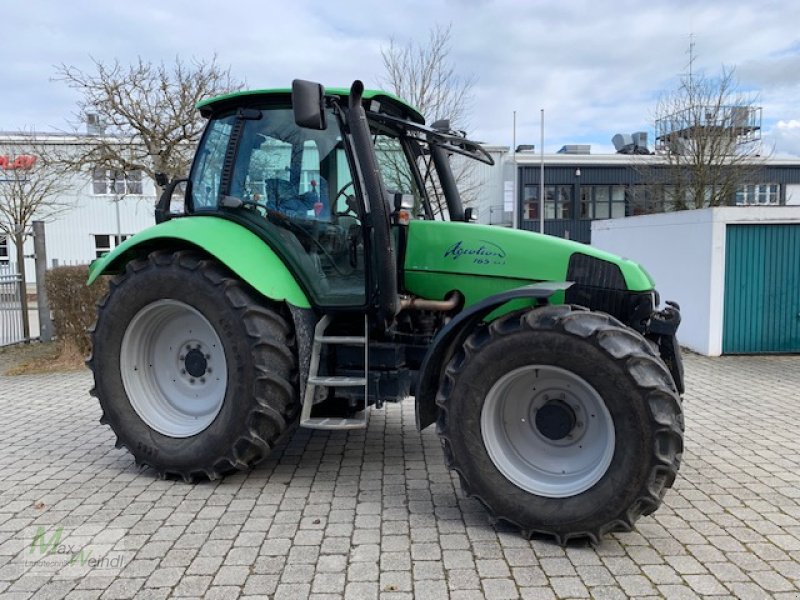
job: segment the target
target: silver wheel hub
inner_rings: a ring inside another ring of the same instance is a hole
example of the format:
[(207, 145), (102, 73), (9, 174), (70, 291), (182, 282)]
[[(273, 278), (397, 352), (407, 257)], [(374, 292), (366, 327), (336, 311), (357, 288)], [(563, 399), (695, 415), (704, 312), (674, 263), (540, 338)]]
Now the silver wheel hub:
[(189, 437), (207, 429), (222, 408), (227, 385), (227, 366), (223, 346), (214, 328), (200, 312), (187, 304), (173, 300), (160, 300), (143, 307), (129, 323), (123, 338), (120, 356), (120, 368), (123, 384), (131, 405), (141, 419), (153, 429), (166, 436), (180, 438)]
[(615, 433), (613, 421), (604, 402), (595, 389), (582, 378), (567, 370), (549, 365), (530, 365), (508, 372), (494, 384), (487, 395), (481, 412), (481, 431), (485, 447), (493, 463), (507, 479), (525, 491), (545, 497), (561, 498), (580, 494), (595, 485), (605, 474), (613, 457), (615, 445)]

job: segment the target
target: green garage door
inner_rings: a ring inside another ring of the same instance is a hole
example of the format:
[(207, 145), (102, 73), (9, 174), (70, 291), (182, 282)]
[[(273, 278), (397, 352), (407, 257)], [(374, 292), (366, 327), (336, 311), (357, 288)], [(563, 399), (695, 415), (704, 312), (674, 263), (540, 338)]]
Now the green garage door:
[(723, 343), (723, 353), (792, 352), (800, 352), (800, 223), (775, 225), (727, 225)]

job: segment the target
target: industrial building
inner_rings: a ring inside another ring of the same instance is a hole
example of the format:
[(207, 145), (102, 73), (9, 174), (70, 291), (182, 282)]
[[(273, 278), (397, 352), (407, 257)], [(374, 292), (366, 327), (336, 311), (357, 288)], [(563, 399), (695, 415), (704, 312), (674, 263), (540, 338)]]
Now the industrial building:
[[(590, 154), (587, 146), (576, 150), (569, 147), (566, 152), (544, 155), (545, 212), (544, 233), (591, 243), (591, 221), (658, 213), (667, 211), (664, 201), (647, 193), (647, 182), (653, 170), (667, 168), (661, 155)], [(730, 206), (767, 206), (800, 205), (800, 159), (764, 158), (757, 170), (760, 179), (743, 183), (729, 201)], [(539, 231), (540, 155), (529, 152), (519, 152), (515, 158), (517, 178), (516, 211), (520, 229)], [(510, 215), (504, 215), (505, 224), (511, 224)]]
[[(155, 188), (153, 182), (139, 172), (122, 173), (95, 169), (71, 175), (59, 194), (56, 210), (45, 207), (36, 217), (46, 222), (48, 266), (85, 264), (113, 248), (133, 234), (153, 224), (153, 211), (155, 200)], [(10, 156), (8, 152), (24, 148), (24, 136), (19, 133), (0, 133), (0, 185), (11, 176), (10, 171), (22, 165), (18, 156)], [(36, 144), (40, 147), (59, 152), (68, 152), (81, 146), (86, 141), (83, 135), (46, 134), (36, 136)], [(17, 259), (12, 237), (5, 237), (0, 232), (0, 268), (9, 271)], [(24, 247), (27, 280), (30, 284), (35, 282), (32, 241), (28, 238)]]

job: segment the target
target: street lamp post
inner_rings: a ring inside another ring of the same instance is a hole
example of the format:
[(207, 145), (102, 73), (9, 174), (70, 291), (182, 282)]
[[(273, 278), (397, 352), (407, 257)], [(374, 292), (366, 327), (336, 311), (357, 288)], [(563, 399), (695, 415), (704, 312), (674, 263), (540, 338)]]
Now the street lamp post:
[(540, 138), (540, 174), (539, 197), (539, 232), (544, 235), (544, 189), (545, 191), (544, 182), (544, 109), (541, 109)]

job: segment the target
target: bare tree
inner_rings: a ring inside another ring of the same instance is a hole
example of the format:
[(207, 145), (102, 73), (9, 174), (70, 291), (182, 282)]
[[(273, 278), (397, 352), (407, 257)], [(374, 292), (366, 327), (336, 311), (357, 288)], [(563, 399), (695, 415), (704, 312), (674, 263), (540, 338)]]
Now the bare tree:
[(690, 74), (682, 77), (678, 88), (661, 96), (656, 108), (656, 133), (657, 153), (661, 155), (662, 161), (648, 161), (648, 166), (642, 170), (643, 181), (651, 187), (649, 191), (668, 211), (719, 206), (732, 203), (740, 186), (756, 181), (764, 162), (760, 155), (760, 108), (755, 105), (755, 97), (739, 90), (733, 69), (723, 68), (719, 77), (709, 77), (702, 74)]
[(108, 63), (96, 60), (91, 72), (63, 64), (58, 67), (55, 79), (80, 92), (82, 97), (78, 104), (80, 121), (92, 114), (103, 135), (87, 136), (84, 148), (70, 159), (71, 167), (79, 169), (103, 169), (115, 172), (140, 171), (154, 180), (156, 173), (164, 173), (170, 178), (186, 176), (193, 151), (204, 126), (204, 121), (194, 106), (202, 99), (239, 89), (243, 86), (230, 75), (230, 69), (219, 67), (215, 57), (210, 60), (193, 60), (187, 63), (177, 57), (171, 65), (148, 62), (140, 58), (133, 65), (125, 66), (116, 61)]
[(472, 89), (475, 82), (473, 77), (463, 77), (458, 75), (450, 58), (451, 27), (435, 26), (429, 33), (427, 43), (410, 42), (402, 45), (392, 38), (389, 47), (381, 50), (385, 74), (380, 80), (381, 84), (388, 86), (391, 91), (416, 107), (432, 122), (442, 119), (449, 119), (453, 127), (466, 128), (472, 100)]
[(23, 318), (23, 334), (26, 339), (30, 337), (30, 328), (27, 303), (24, 243), (31, 233), (31, 225), (34, 219), (44, 219), (51, 218), (70, 207), (70, 202), (63, 197), (69, 186), (69, 174), (64, 171), (62, 161), (57, 150), (58, 143), (50, 143), (33, 133), (6, 136), (0, 143), (0, 235), (12, 239), (15, 246), (17, 267), (21, 276), (20, 288)]
[[(429, 123), (449, 119), (451, 129), (466, 129), (472, 101), (472, 91), (475, 81), (474, 77), (459, 75), (450, 57), (451, 27), (436, 26), (429, 31), (428, 37), (425, 43), (410, 42), (403, 44), (392, 38), (388, 47), (381, 50), (385, 74), (379, 80), (380, 85), (419, 109)], [(467, 205), (474, 200), (478, 190), (471, 175), (471, 161), (462, 159), (453, 162), (454, 176), (463, 200)], [(439, 212), (441, 205), (441, 188), (432, 165), (426, 160), (422, 167), (430, 197), (438, 200), (433, 203), (434, 212)]]

